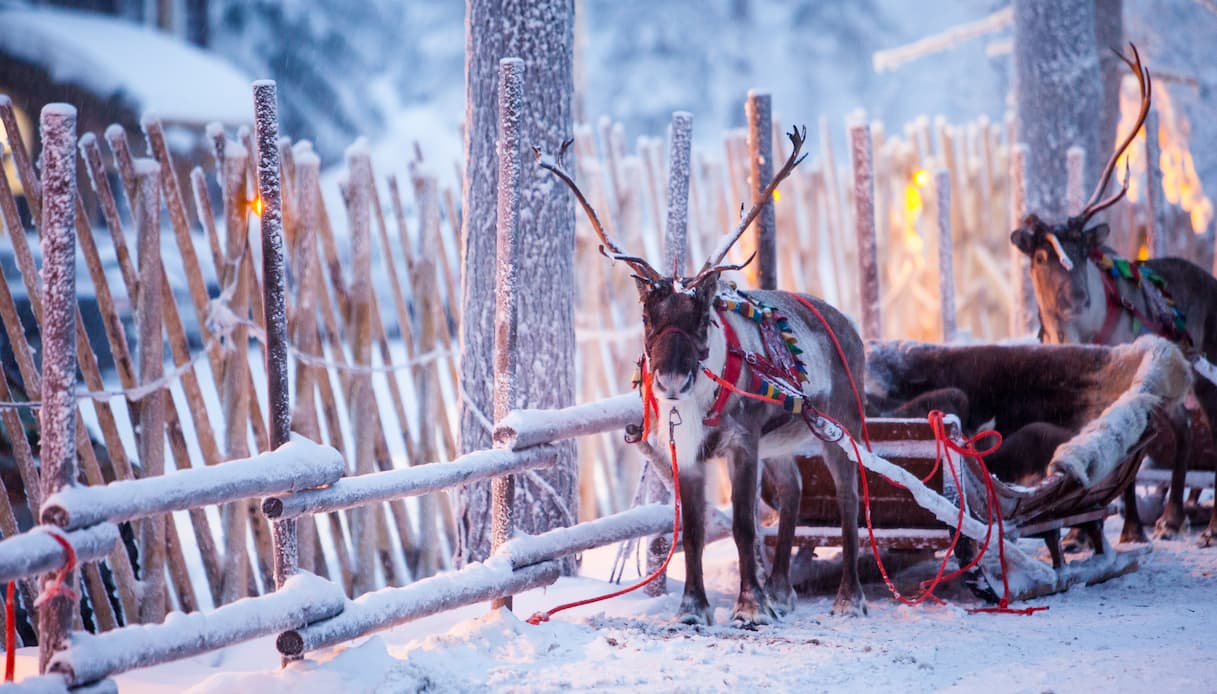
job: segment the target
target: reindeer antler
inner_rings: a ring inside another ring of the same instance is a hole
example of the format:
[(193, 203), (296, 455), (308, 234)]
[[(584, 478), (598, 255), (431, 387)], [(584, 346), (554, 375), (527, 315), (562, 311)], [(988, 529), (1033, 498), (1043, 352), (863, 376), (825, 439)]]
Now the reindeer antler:
[(554, 174), (569, 187), (582, 207), (601, 243), (599, 250), (601, 254), (610, 259), (624, 262), (643, 278), (651, 282), (663, 278), (646, 260), (638, 256), (626, 255), (617, 243), (608, 236), (596, 212), (571, 176), (562, 167), (562, 161), (573, 140), (567, 140), (562, 145), (556, 158), (546, 157), (538, 146), (533, 148), (538, 165)]
[(742, 264), (737, 266), (722, 265), (723, 260), (734, 244), (760, 212), (763, 207), (771, 198), (778, 185), (790, 175), (794, 169), (806, 158), (807, 154), (799, 155), (806, 140), (806, 125), (801, 130), (795, 126), (787, 135), (792, 144), (792, 151), (785, 163), (769, 183), (760, 193), (755, 200), (752, 208), (742, 217), (741, 221), (733, 233), (725, 238), (704, 265), (690, 284), (695, 284), (712, 272), (724, 270), (739, 269), (747, 265), (755, 254)]
[[(1125, 181), (1122, 189), (1105, 200), (1098, 201), (1110, 181), (1119, 157), (1125, 152), (1146, 120), (1151, 105), (1152, 82), (1148, 69), (1143, 66), (1136, 46), (1130, 42), (1134, 60), (1130, 60), (1118, 50), (1114, 52), (1131, 69), (1136, 76), (1139, 84), (1141, 101), (1137, 119), (1133, 127), (1107, 162), (1097, 185), (1085, 207), (1078, 216), (1083, 224), (1094, 215), (1119, 201), (1128, 190), (1127, 159)], [(1149, 165), (1156, 165), (1153, 161)]]

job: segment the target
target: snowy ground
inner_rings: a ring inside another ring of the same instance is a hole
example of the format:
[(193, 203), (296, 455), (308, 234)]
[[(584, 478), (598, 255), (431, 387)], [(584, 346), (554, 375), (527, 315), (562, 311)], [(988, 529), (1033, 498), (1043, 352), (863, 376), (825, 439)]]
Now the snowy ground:
[[(763, 687), (772, 692), (829, 691), (956, 692), (1211, 691), (1217, 671), (1209, 643), (1217, 617), (1213, 578), (1217, 571), (1217, 549), (1198, 549), (1192, 534), (1182, 541), (1158, 542), (1141, 571), (1100, 586), (1078, 589), (1032, 603), (1051, 607), (1032, 616), (968, 615), (959, 605), (906, 607), (892, 603), (881, 585), (868, 585), (870, 616), (859, 619), (830, 618), (827, 595), (804, 597), (785, 623), (751, 632), (724, 627), (696, 628), (671, 625), (680, 585), (671, 580), (672, 594), (657, 599), (635, 594), (558, 615), (551, 623), (533, 627), (521, 620), (539, 609), (604, 592), (609, 586), (597, 577), (606, 575), (613, 547), (585, 555), (585, 577), (562, 580), (548, 590), (517, 596), (515, 615), (478, 605), (430, 618), (320, 654), (280, 671), (271, 638), (206, 656), (119, 676), (120, 691), (140, 693), (288, 691), (328, 692), (572, 691), (748, 691)], [(720, 625), (727, 620), (737, 581), (732, 543), (721, 541), (707, 550), (707, 583)], [(34, 668), (34, 649), (25, 649), (18, 661), (19, 676)], [(1108, 534), (1113, 541), (1118, 533), (1119, 519), (1109, 519)]]

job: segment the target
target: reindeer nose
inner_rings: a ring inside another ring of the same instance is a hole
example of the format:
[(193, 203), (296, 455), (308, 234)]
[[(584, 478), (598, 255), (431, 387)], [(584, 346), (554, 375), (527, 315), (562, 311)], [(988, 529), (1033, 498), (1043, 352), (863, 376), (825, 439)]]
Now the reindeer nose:
[(693, 384), (695, 376), (694, 372), (682, 373), (661, 372), (656, 374), (654, 384), (663, 396), (667, 399), (675, 399), (690, 390)]

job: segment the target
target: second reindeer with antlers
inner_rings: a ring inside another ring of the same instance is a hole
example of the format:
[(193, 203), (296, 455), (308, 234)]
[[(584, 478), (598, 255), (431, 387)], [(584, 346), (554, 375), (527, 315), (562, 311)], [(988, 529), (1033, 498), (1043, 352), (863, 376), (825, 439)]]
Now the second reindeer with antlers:
[[(1107, 198), (1100, 199), (1113, 174), (1119, 157), (1128, 149), (1149, 113), (1153, 83), (1134, 45), (1132, 60), (1120, 55), (1138, 80), (1142, 97), (1137, 121), (1108, 161), (1085, 209), (1061, 223), (1050, 224), (1032, 214), (1011, 235), (1011, 242), (1031, 259), (1030, 274), (1039, 310), (1043, 342), (1113, 345), (1131, 341), (1141, 334), (1154, 333), (1172, 340), (1183, 350), (1203, 378), (1196, 379), (1195, 392), (1211, 422), (1217, 419), (1217, 390), (1211, 361), (1217, 360), (1217, 279), (1197, 265), (1185, 259), (1168, 257), (1139, 261), (1125, 260), (1105, 244), (1110, 229), (1106, 223), (1087, 226), (1094, 215), (1119, 201), (1128, 190), (1127, 176), (1121, 189)], [(1170, 536), (1182, 524), (1182, 489), (1174, 489), (1158, 531)], [(1204, 538), (1209, 542), (1217, 528), (1217, 509)]]
[[(664, 275), (639, 256), (626, 254), (608, 235), (588, 201), (559, 163), (536, 152), (541, 166), (557, 175), (570, 187), (585, 210), (608, 258), (625, 263), (634, 272), (642, 308), (645, 350), (641, 363), (645, 418), (640, 444), (666, 451), (673, 438), (678, 456), (686, 578), (678, 619), (689, 624), (712, 624), (714, 614), (705, 592), (702, 567), (705, 511), (705, 462), (724, 455), (731, 465), (733, 535), (739, 555), (740, 588), (731, 623), (743, 627), (770, 623), (795, 605), (789, 570), (802, 481), (793, 455), (817, 455), (826, 462), (836, 487), (841, 516), (844, 569), (833, 612), (859, 616), (867, 611), (857, 572), (858, 536), (857, 468), (833, 440), (845, 431), (857, 438), (863, 425), (855, 396), (862, 383), (852, 384), (850, 374), (864, 374), (864, 349), (856, 329), (844, 315), (819, 299), (781, 291), (742, 291), (720, 280), (720, 273), (743, 266), (723, 264), (727, 254), (780, 184), (801, 161), (806, 129), (789, 132), (794, 151), (732, 233), (726, 237), (695, 276)], [(778, 542), (770, 574), (762, 585), (756, 547), (758, 493), (779, 512)]]

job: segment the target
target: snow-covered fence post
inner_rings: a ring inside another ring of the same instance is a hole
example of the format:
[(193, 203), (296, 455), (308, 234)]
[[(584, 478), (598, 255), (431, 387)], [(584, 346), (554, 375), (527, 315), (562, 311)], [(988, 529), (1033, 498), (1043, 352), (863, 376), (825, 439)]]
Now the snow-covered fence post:
[(879, 275), (874, 210), (874, 182), (870, 130), (869, 125), (863, 121), (849, 124), (849, 131), (854, 178), (854, 219), (858, 250), (862, 332), (864, 339), (879, 339), (881, 335), (880, 296)]
[[(140, 280), (136, 306), (139, 382), (144, 385), (159, 379), (163, 372), (162, 309), (160, 250), (160, 166), (154, 159), (135, 159), (136, 193), (133, 210), (136, 231), (137, 261)], [(141, 521), (141, 595), (139, 620), (144, 623), (158, 623), (164, 619), (167, 599), (164, 570), (166, 547), (166, 516), (156, 515)], [(165, 392), (158, 390), (147, 395), (137, 405), (140, 434), (138, 442), (139, 458), (147, 477), (164, 475)]]
[[(275, 81), (259, 80), (253, 84), (257, 154), (257, 179), (262, 211), (261, 215), (263, 300), (266, 319), (266, 361), (270, 450), (274, 450), (288, 442), (291, 428), (290, 396), (287, 370), (288, 350), (286, 310), (286, 284), (280, 190), (280, 170), (278, 152), (278, 119)], [(277, 589), (298, 569), (298, 554), (295, 520), (273, 523), (274, 576)]]
[(940, 168), (935, 172), (934, 179), (935, 183), (938, 241), (938, 267), (940, 280), (940, 298), (942, 325), (942, 338), (945, 343), (951, 343), (956, 337), (956, 315), (953, 247), (953, 230), (951, 220), (951, 178), (948, 169)]
[[(767, 91), (749, 90), (745, 108), (748, 125), (748, 136), (751, 184), (748, 198), (754, 199), (768, 184), (773, 177), (773, 132), (771, 110), (771, 96)], [(773, 200), (769, 199), (763, 206), (754, 223), (755, 245), (757, 256), (756, 264), (750, 274), (754, 275), (756, 286), (762, 289), (776, 289), (778, 273), (776, 245), (776, 224)]]
[[(523, 110), (525, 66), (522, 59), (509, 57), (500, 60), (498, 100), (499, 117), (496, 237), (494, 376), (494, 420), (499, 423), (518, 405), (517, 296), (521, 175), (521, 121)], [(515, 481), (512, 475), (502, 475), (491, 482), (491, 551), (496, 552), (514, 533), (514, 509)], [(511, 596), (494, 599), (491, 608), (512, 607)]]
[[(41, 113), (42, 167), (40, 186), (42, 191), (41, 232), (43, 307), (42, 338), (41, 478), (40, 485), (43, 500), (76, 483), (75, 435), (76, 431), (76, 339), (75, 222), (77, 192), (75, 154), (76, 109), (70, 105), (55, 103), (44, 106)], [(69, 590), (48, 590), (58, 572), (52, 572), (43, 577), (42, 604), (38, 610), (39, 668), (44, 674), (53, 653), (66, 647), (76, 602), (70, 589), (78, 585), (78, 572), (73, 568), (62, 580)]]
[(1145, 121), (1146, 172), (1147, 236), (1146, 242), (1150, 258), (1161, 258), (1169, 255), (1167, 237), (1169, 232), (1167, 226), (1167, 205), (1164, 198), (1163, 179), (1160, 163), (1161, 152), (1159, 142), (1159, 113), (1157, 108), (1150, 108)]
[[(1012, 337), (1021, 337), (1035, 330), (1037, 319), (1036, 301), (1029, 277), (1029, 259), (1011, 243), (1008, 251), (1011, 262), (1011, 283), (1014, 293), (1010, 318), (1010, 333)], [(1021, 226), (1028, 211), (1026, 180), (1027, 174), (1028, 147), (1024, 142), (1012, 145), (1010, 155), (1009, 190), (1010, 206), (1009, 229), (1016, 229)]]
[(669, 153), (667, 209), (663, 271), (673, 267), (678, 275), (687, 272), (688, 226), (688, 208), (691, 167), (691, 142), (693, 119), (692, 113), (677, 111), (672, 114)]
[[(352, 267), (352, 280), (349, 288), (350, 312), (349, 336), (352, 341), (352, 357), (356, 367), (371, 367), (373, 328), (373, 292), (371, 277), (370, 197), (368, 188), (370, 177), (370, 155), (365, 140), (360, 139), (346, 150), (348, 175), (345, 195), (350, 227)], [(354, 473), (358, 475), (371, 474), (375, 469), (375, 446), (378, 433), (375, 396), (370, 371), (352, 373), (350, 380), (350, 400), (353, 417), (352, 426), (355, 438)], [(375, 571), (374, 564), (377, 533), (376, 506), (353, 511), (349, 517), (354, 555), (352, 595), (356, 595), (370, 591), (375, 587)]]

